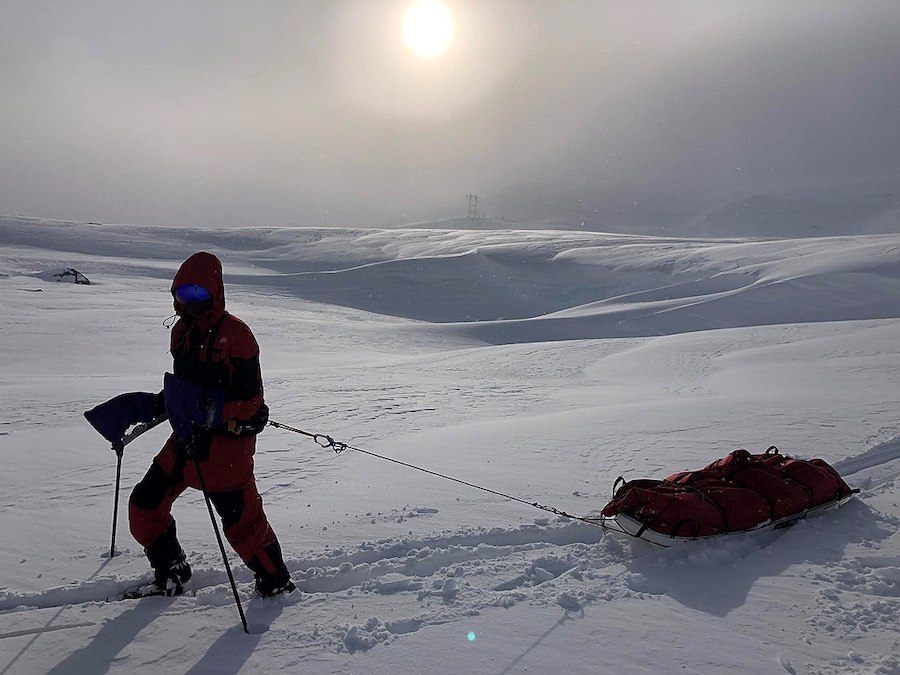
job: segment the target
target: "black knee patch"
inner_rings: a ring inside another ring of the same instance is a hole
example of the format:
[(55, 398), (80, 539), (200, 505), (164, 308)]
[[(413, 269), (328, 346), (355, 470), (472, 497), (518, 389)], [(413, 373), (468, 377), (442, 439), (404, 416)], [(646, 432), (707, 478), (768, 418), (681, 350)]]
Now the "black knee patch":
[(234, 491), (211, 493), (209, 497), (216, 509), (222, 519), (223, 528), (227, 530), (239, 521), (244, 511), (245, 503), (243, 491), (239, 490)]
[(153, 510), (159, 507), (173, 483), (173, 479), (154, 461), (142, 480), (136, 485), (131, 494), (130, 503), (137, 508), (147, 510)]

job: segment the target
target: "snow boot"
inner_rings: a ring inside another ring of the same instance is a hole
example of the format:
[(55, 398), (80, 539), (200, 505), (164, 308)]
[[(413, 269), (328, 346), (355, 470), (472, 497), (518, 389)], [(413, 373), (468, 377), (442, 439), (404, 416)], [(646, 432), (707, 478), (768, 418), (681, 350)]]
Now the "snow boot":
[(255, 589), (258, 595), (263, 598), (268, 598), (282, 594), (289, 594), (297, 588), (290, 578), (290, 574), (286, 568), (283, 567), (274, 573), (263, 575), (255, 574)]
[(161, 595), (172, 596), (181, 595), (184, 591), (183, 586), (191, 577), (192, 571), (187, 561), (183, 550), (179, 557), (167, 565), (154, 568), (154, 585)]

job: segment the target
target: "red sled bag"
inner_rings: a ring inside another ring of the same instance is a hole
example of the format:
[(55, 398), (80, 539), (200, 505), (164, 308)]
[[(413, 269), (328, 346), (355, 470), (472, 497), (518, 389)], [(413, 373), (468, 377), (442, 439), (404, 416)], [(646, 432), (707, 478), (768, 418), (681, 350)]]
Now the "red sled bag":
[(801, 460), (781, 455), (773, 445), (764, 454), (754, 455), (741, 448), (699, 470), (674, 474), (663, 480), (638, 480), (622, 483), (602, 512), (604, 518), (624, 514), (641, 523), (643, 528), (674, 537), (694, 538), (750, 530), (770, 522), (784, 519), (849, 496), (853, 491), (833, 468), (821, 459)]

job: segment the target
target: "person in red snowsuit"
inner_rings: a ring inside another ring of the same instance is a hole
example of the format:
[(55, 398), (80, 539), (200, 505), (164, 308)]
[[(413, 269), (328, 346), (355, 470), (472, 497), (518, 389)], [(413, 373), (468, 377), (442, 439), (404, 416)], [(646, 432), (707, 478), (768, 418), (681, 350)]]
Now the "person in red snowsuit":
[(226, 311), (221, 262), (214, 255), (201, 251), (184, 261), (170, 286), (178, 319), (171, 332), (171, 351), (174, 361), (174, 375), (167, 374), (163, 396), (157, 395), (157, 413), (164, 406), (174, 431), (130, 496), (129, 507), (130, 529), (135, 539), (144, 546), (159, 589), (179, 589), (192, 573), (176, 534), (176, 524), (171, 513), (173, 503), (188, 487), (202, 489), (194, 460), (198, 462), (206, 490), (222, 521), (225, 538), (255, 575), (256, 590), (264, 597), (294, 590), (278, 540), (266, 516), (253, 473), (256, 436), (268, 421), (259, 362), (259, 346), (247, 324)]

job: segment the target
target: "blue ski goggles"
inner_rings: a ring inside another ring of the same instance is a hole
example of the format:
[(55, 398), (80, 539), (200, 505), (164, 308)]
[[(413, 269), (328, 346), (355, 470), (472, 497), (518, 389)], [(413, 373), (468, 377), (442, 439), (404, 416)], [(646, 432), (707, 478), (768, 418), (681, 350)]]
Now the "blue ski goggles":
[(184, 284), (177, 287), (174, 292), (175, 299), (182, 304), (200, 303), (208, 301), (212, 299), (212, 294), (204, 287), (194, 284)]

